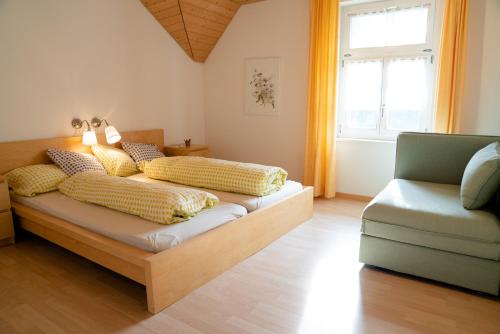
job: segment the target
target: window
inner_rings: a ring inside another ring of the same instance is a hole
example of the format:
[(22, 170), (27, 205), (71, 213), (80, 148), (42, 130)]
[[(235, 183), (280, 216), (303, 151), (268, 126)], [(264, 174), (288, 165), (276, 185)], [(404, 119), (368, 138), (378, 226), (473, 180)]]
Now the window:
[(394, 0), (343, 7), (341, 27), (339, 99), (338, 128), (339, 137), (378, 139), (393, 140), (400, 131), (427, 131), (432, 128), (433, 116), (433, 88), (435, 79), (434, 52), (434, 0), (415, 0), (411, 1)]

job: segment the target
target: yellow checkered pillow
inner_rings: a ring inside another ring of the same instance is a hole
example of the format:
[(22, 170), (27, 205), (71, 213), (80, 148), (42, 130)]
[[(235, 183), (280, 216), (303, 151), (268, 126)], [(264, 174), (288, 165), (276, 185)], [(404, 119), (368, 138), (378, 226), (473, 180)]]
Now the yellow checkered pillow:
[(109, 175), (116, 176), (123, 176), (123, 177), (132, 175), (138, 172), (136, 164), (132, 158), (124, 151), (120, 149), (108, 146), (98, 144), (92, 146), (92, 152), (104, 167)]
[(204, 191), (188, 188), (166, 185), (160, 185), (141, 182), (115, 176), (111, 176), (97, 172), (90, 171), (76, 174), (59, 185), (60, 192), (74, 199), (107, 207), (119, 211), (138, 216), (148, 220), (162, 224), (171, 224), (189, 219), (203, 209), (212, 207), (218, 203), (218, 198), (214, 195)]
[(57, 186), (69, 176), (57, 166), (53, 164), (37, 164), (39, 165), (34, 165), (22, 167), (15, 169), (6, 174), (5, 177), (10, 188), (18, 195), (31, 197), (35, 195), (52, 191), (57, 189)]

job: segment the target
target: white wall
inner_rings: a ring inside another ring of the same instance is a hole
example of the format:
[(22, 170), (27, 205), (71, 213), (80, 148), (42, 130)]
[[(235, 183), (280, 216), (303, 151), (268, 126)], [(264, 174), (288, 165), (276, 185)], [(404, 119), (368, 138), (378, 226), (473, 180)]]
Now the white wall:
[[(304, 155), (306, 120), (309, 41), (309, 0), (268, 0), (241, 7), (205, 63), (205, 101), (207, 141), (214, 155), (221, 158), (282, 166), (287, 169), (292, 179), (302, 179)], [(268, 57), (276, 56), (281, 58), (280, 89), (280, 116), (244, 116), (243, 81), (244, 61), (245, 57)]]
[(350, 139), (339, 139), (337, 142), (337, 151), (336, 155), (337, 171), (336, 179), (337, 181), (337, 192), (366, 196), (374, 196), (383, 189), (394, 176), (394, 171), (396, 151), (396, 142), (387, 141), (354, 140)]
[(203, 81), (203, 66), (191, 61), (177, 44), (137, 0), (46, 0), (42, 1), (0, 0), (0, 141), (72, 135), (74, 132), (70, 125), (71, 119), (76, 116), (89, 119), (93, 116), (107, 117), (119, 130), (165, 128), (167, 142), (181, 142), (184, 137), (191, 136), (194, 142), (204, 142)]
[(477, 0), (469, 2), (469, 20), (468, 53), (464, 99), (464, 107), (462, 123), (462, 133), (470, 133), (500, 135), (500, 0)]

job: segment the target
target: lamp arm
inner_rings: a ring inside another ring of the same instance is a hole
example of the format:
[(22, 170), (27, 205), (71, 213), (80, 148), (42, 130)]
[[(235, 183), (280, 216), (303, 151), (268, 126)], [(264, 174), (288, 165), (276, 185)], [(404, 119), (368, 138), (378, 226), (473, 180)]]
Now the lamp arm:
[(86, 123), (87, 127), (87, 131), (90, 131), (91, 129), (91, 124), (86, 120), (82, 120), (78, 118), (74, 118), (71, 122), (71, 126), (75, 129), (79, 129), (82, 128), (83, 124)]
[(83, 119), (82, 124), (85, 123), (87, 124), (87, 131), (91, 131), (91, 127), (90, 123), (86, 120), (84, 120)]
[(101, 126), (102, 122), (104, 122), (106, 126), (110, 126), (109, 125), (106, 119), (101, 119), (97, 117), (93, 117), (90, 122), (94, 128), (99, 128)]

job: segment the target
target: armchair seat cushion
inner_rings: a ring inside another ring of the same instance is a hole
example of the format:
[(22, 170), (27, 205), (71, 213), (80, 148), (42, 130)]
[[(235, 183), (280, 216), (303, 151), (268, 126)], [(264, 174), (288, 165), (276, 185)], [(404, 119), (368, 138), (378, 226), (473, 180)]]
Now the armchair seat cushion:
[(494, 260), (500, 260), (500, 220), (496, 215), (488, 211), (464, 209), (460, 198), (460, 186), (399, 179), (395, 179), (369, 203), (362, 215), (363, 224), (362, 232), (368, 235), (406, 243)]

